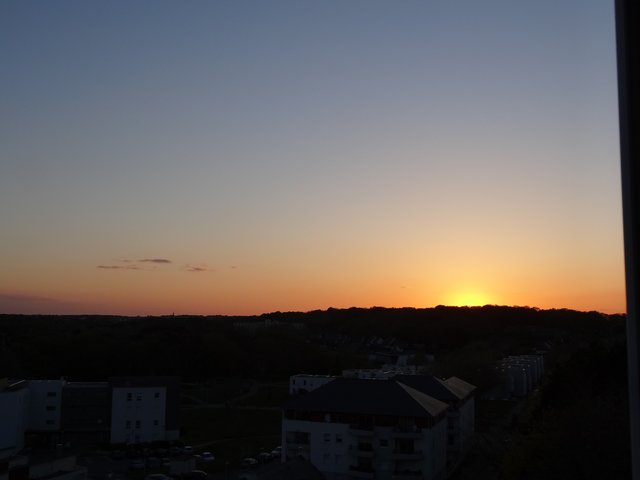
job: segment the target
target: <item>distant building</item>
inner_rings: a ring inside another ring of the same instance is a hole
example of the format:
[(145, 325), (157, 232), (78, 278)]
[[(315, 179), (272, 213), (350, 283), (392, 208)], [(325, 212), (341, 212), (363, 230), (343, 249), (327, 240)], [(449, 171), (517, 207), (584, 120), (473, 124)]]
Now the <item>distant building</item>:
[(111, 388), (108, 382), (69, 382), (64, 385), (62, 391), (61, 432), (63, 441), (73, 444), (81, 444), (85, 445), (102, 443), (110, 441), (111, 415)]
[(177, 440), (179, 436), (178, 414), (179, 410), (179, 381), (177, 377), (115, 377), (109, 379), (112, 394), (111, 401), (111, 418), (110, 439), (111, 443), (138, 443), (171, 440)]
[(29, 395), (28, 430), (34, 432), (55, 432), (60, 430), (60, 426), (62, 402), (62, 389), (66, 382), (65, 380), (29, 380), (28, 385)]
[(337, 378), (336, 376), (322, 375), (296, 374), (290, 377), (289, 386), (289, 394), (293, 396), (310, 392), (332, 381)]
[(405, 478), (432, 480), (446, 478), (447, 404), (395, 379), (375, 380), (337, 378), (306, 394), (291, 399), (284, 407), (282, 430), (283, 461), (301, 458), (309, 460), (329, 480), (338, 480), (356, 478), (387, 480)]
[(510, 356), (502, 359), (496, 368), (497, 372), (501, 378), (501, 384), (489, 393), (488, 398), (499, 398), (508, 399), (514, 397), (523, 397), (529, 394), (532, 389), (539, 385), (544, 373), (544, 356), (541, 354), (533, 354), (529, 355), (522, 355)]
[(28, 391), (26, 381), (8, 383), (10, 382), (6, 379), (0, 379), (0, 461), (13, 455), (19, 451), (24, 447), (24, 437), (27, 426)]
[(446, 380), (442, 380), (432, 376), (414, 375), (397, 375), (394, 379), (447, 404), (451, 408), (447, 409), (447, 468), (449, 472), (455, 469), (469, 449), (474, 431), (475, 419), (475, 405), (474, 392), (476, 387), (456, 377), (452, 377)]

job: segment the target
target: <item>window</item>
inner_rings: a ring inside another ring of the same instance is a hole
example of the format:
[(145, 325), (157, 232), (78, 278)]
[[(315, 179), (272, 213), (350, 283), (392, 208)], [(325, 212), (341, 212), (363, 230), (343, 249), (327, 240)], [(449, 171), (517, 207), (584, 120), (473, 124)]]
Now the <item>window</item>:
[(154, 398), (158, 399), (160, 398), (160, 394), (159, 392), (155, 392), (154, 397)]
[(380, 439), (379, 442), (380, 447), (388, 447), (388, 439)]
[(140, 420), (136, 420), (135, 423), (135, 427), (136, 429), (140, 429), (141, 425), (141, 421)]
[(130, 429), (131, 427), (131, 422), (130, 420), (126, 420), (125, 427), (126, 429)]
[(335, 438), (335, 442), (338, 443), (342, 443), (343, 439), (342, 434), (336, 434)]
[(153, 421), (153, 425), (156, 426), (160, 425), (159, 424), (159, 422), (157, 419)]
[(142, 395), (141, 393), (137, 393), (136, 398), (137, 401), (141, 401), (142, 399)]
[(338, 454), (338, 455), (335, 456), (335, 462), (337, 465), (341, 465), (343, 461), (343, 456)]
[(330, 433), (326, 433), (323, 435), (324, 441), (324, 442), (328, 443), (331, 442), (331, 435)]
[(46, 425), (53, 425), (55, 424), (54, 420), (48, 419), (50, 420), (47, 420), (45, 421)]
[(47, 411), (54, 411), (56, 410), (56, 406), (54, 405), (47, 405), (46, 408)]
[(132, 393), (127, 393), (127, 401), (132, 401)]
[(49, 397), (55, 397), (57, 396), (57, 392), (53, 391), (49, 391), (46, 396)]
[(323, 457), (323, 463), (330, 463), (331, 457), (331, 455), (329, 454), (324, 454)]

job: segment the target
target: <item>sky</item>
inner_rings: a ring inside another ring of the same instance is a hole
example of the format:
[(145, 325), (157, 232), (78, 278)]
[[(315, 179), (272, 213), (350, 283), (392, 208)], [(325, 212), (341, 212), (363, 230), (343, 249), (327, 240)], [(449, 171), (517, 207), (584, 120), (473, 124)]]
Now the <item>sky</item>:
[(481, 1), (276, 0), (164, 1), (4, 1), (0, 12), (0, 313), (200, 314), (246, 314), (359, 306), (511, 305), (625, 312), (613, 2), (599, 0)]

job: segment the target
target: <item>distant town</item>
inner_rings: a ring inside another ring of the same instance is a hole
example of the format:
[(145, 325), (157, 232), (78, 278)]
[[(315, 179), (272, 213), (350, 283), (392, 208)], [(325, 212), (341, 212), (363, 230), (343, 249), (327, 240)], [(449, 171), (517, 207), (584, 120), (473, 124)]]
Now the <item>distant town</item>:
[[(205, 480), (320, 479), (439, 480), (543, 478), (549, 471), (569, 473), (566, 478), (591, 478), (613, 472), (609, 478), (625, 478), (629, 469), (629, 452), (623, 315), (516, 307), (482, 307), (335, 309), (302, 313), (279, 312), (253, 317), (136, 317), (0, 315), (0, 480)], [(588, 448), (582, 441), (589, 434)], [(585, 448), (594, 450), (585, 458)]]

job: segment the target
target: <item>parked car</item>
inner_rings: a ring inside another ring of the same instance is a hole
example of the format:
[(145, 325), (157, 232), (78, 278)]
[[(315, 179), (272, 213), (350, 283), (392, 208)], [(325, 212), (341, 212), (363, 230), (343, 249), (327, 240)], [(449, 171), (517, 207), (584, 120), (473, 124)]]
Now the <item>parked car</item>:
[(188, 445), (186, 446), (184, 446), (182, 450), (184, 454), (193, 454), (194, 452), (194, 450), (192, 446)]
[(201, 457), (201, 461), (208, 463), (213, 462), (215, 461), (215, 457), (211, 452), (205, 451), (207, 452), (202, 452)]
[(144, 460), (140, 459), (136, 459), (131, 462), (130, 468), (134, 470), (141, 470), (145, 468), (145, 464)]
[(247, 457), (249, 458), (244, 458), (241, 463), (241, 467), (246, 468), (256, 468), (258, 465), (258, 461), (254, 458), (253, 458)]
[(182, 477), (183, 480), (206, 480), (208, 476), (207, 472), (205, 472), (201, 470), (193, 470), (193, 471), (183, 474)]
[(269, 452), (262, 452), (258, 454), (257, 459), (258, 461), (262, 463), (266, 463), (270, 462), (274, 458), (272, 454)]
[(156, 473), (145, 476), (145, 480), (173, 480), (168, 476), (164, 474), (159, 473)]

